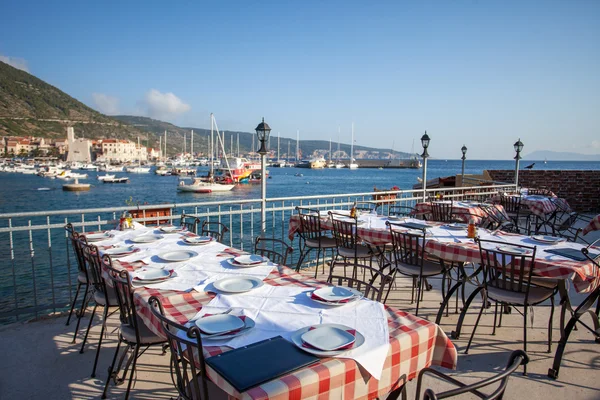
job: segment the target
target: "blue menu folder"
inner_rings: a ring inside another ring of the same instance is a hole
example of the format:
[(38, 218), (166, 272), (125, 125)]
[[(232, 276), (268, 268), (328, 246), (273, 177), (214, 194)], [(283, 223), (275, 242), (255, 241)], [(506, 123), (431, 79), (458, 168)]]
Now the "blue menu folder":
[[(570, 248), (556, 248), (554, 249), (546, 249), (545, 252), (554, 254), (558, 255), (578, 261), (585, 261), (589, 259), (579, 250)], [(589, 252), (589, 256), (594, 260), (600, 254)]]
[(303, 351), (282, 337), (278, 336), (226, 352), (206, 359), (206, 363), (217, 372), (238, 391), (242, 392), (266, 382), (277, 378), (304, 367), (318, 362), (320, 358)]

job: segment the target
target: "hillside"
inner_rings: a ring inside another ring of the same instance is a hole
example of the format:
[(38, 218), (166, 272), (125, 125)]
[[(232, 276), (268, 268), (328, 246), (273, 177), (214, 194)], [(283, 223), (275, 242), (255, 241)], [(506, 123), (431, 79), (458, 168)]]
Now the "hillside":
[[(168, 156), (181, 152), (184, 146), (184, 133), (187, 137), (189, 150), (189, 132), (194, 129), (194, 151), (207, 153), (210, 130), (204, 128), (186, 127), (179, 127), (169, 123), (145, 117), (123, 115), (110, 117), (98, 112), (53, 86), (26, 72), (0, 61), (0, 136), (31, 136), (51, 138), (66, 138), (66, 126), (73, 126), (77, 136), (93, 139), (104, 138), (114, 138), (134, 140), (139, 138), (142, 144), (158, 148), (159, 138), (167, 131)], [(230, 152), (232, 137), (234, 150), (237, 151), (237, 138), (239, 133), (240, 152), (246, 152), (251, 150), (254, 132), (224, 131), (226, 152)], [(329, 142), (322, 140), (300, 140), (302, 158), (309, 158), (316, 150), (329, 150)], [(280, 142), (280, 155), (287, 158), (288, 145), (293, 158), (296, 152), (296, 139), (281, 137)], [(378, 152), (388, 153), (390, 149), (378, 149), (355, 145), (355, 152), (366, 151), (373, 152), (369, 155), (376, 157)], [(346, 157), (350, 152), (350, 144), (340, 144), (341, 157)], [(270, 148), (277, 152), (277, 137), (272, 135)], [(406, 153), (394, 152), (396, 157), (408, 157)], [(337, 143), (332, 143), (333, 151), (337, 150)]]

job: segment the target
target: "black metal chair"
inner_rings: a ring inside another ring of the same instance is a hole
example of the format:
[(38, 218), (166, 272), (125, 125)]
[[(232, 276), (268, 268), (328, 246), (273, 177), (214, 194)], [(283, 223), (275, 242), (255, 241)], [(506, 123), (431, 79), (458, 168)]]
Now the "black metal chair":
[[(80, 353), (84, 352), (85, 346), (92, 323), (98, 306), (103, 306), (103, 311), (102, 326), (99, 337), (94, 364), (91, 376), (95, 378), (96, 369), (108, 317), (110, 309), (118, 307), (118, 303), (115, 291), (112, 287), (106, 285), (105, 279), (102, 275), (102, 264), (97, 246), (89, 244), (85, 241), (85, 236), (82, 235), (80, 244), (83, 256), (88, 269), (88, 275), (90, 279), (90, 283), (93, 287), (93, 295), (94, 305), (85, 334), (84, 338), (81, 345)], [(109, 262), (111, 258), (107, 255)]]
[(200, 223), (200, 219), (196, 217), (184, 214), (182, 214), (181, 217), (180, 221), (180, 225), (181, 227), (186, 229), (190, 232), (197, 234), (198, 232), (198, 226)]
[[(501, 250), (501, 246), (507, 246), (506, 242), (491, 240), (484, 240), (476, 238), (479, 247), (483, 272), (482, 292), (483, 299), (481, 307), (465, 352), (467, 354), (473, 339), (484, 309), (489, 300), (495, 303), (493, 330), (492, 335), (495, 334), (498, 311), (498, 305), (513, 307), (522, 306), (523, 310), (522, 314), (524, 318), (523, 328), (524, 342), (524, 351), (527, 351), (527, 319), (529, 307), (540, 304), (549, 299), (551, 303), (551, 310), (548, 325), (548, 352), (551, 352), (552, 340), (552, 322), (554, 311), (554, 296), (557, 292), (557, 287), (549, 287), (537, 286), (532, 283), (532, 277), (535, 266), (536, 246), (510, 245), (511, 249)], [(498, 326), (501, 327), (502, 315), (501, 311)], [(527, 373), (525, 365), (524, 376)]]
[(497, 208), (494, 204), (480, 204), (479, 207), (483, 210), (487, 217), (488, 224), (487, 228), (493, 230), (501, 230), (506, 232), (510, 232), (517, 233), (518, 229), (514, 222)]
[[(345, 214), (331, 211), (328, 212), (333, 229), (333, 233), (336, 245), (336, 254), (334, 262), (341, 258), (344, 263), (349, 264), (357, 264), (361, 261), (369, 261), (369, 264), (372, 264), (372, 258), (377, 255), (368, 244), (364, 244), (362, 240), (358, 237), (358, 221), (357, 216), (353, 218)], [(352, 263), (348, 262), (352, 259)]]
[[(83, 287), (83, 297), (80, 310), (75, 314), (78, 318), (77, 325), (75, 329), (75, 334), (73, 340), (74, 344), (79, 327), (81, 317), (85, 309), (86, 302), (88, 298), (91, 287), (85, 262), (82, 252), (80, 242), (80, 234), (76, 231), (71, 223), (68, 223), (65, 227), (68, 236), (67, 239), (71, 242), (71, 246), (75, 255), (78, 270), (77, 281), (77, 287), (74, 299), (73, 299), (66, 323), (67, 327), (69, 325), (71, 317), (78, 299), (81, 288)], [(70, 259), (68, 251), (67, 253), (67, 259)], [(86, 244), (88, 242), (83, 239)]]
[[(501, 372), (491, 377), (472, 384), (465, 384), (454, 378), (431, 368), (424, 368), (419, 374), (416, 391), (416, 400), (420, 398), (423, 380), (426, 375), (432, 375), (439, 379), (458, 386), (458, 388), (442, 392), (435, 393), (433, 389), (426, 389), (421, 400), (435, 400), (449, 398), (469, 393), (485, 400), (498, 400), (502, 399), (508, 384), (508, 380), (511, 374), (521, 365), (525, 365), (530, 361), (528, 356), (523, 350), (516, 350), (511, 353), (505, 369)], [(488, 394), (479, 390), (496, 384), (499, 386)]]
[(576, 227), (579, 221), (589, 223), (590, 218), (573, 211), (562, 199), (556, 198), (550, 198), (556, 208), (554, 215), (547, 221), (553, 235), (565, 238), (569, 241), (574, 242), (580, 240), (588, 244), (590, 244), (580, 236), (583, 229)]
[(415, 287), (417, 288), (416, 305), (415, 315), (418, 315), (420, 303), (423, 296), (423, 292), (426, 278), (435, 276), (442, 275), (443, 279), (442, 287), (444, 285), (449, 272), (442, 259), (428, 259), (425, 252), (425, 245), (426, 229), (418, 230), (405, 225), (401, 223), (393, 223), (387, 220), (386, 224), (389, 228), (393, 247), (392, 249), (393, 259), (389, 266), (391, 275), (395, 277), (397, 273), (411, 277), (413, 281), (411, 293), (411, 304), (414, 304), (415, 294)]
[(166, 317), (159, 298), (152, 296), (149, 301), (150, 308), (153, 314), (161, 323), (163, 331), (166, 335), (171, 354), (171, 372), (173, 382), (178, 392), (180, 399), (189, 400), (228, 399), (227, 394), (210, 381), (206, 373), (206, 368), (200, 329), (196, 326), (186, 327)]
[(293, 252), (293, 248), (284, 241), (279, 239), (271, 238), (265, 238), (260, 236), (256, 238), (254, 249), (255, 253), (268, 258), (272, 263), (283, 265), (287, 265), (287, 257)]
[(325, 256), (328, 249), (332, 251), (332, 260), (334, 257), (334, 252), (336, 248), (336, 242), (334, 238), (330, 237), (322, 230), (321, 223), (321, 217), (319, 209), (312, 209), (304, 207), (296, 207), (300, 221), (300, 229), (297, 231), (300, 238), (300, 253), (295, 272), (299, 272), (303, 262), (310, 251), (317, 249), (317, 254), (315, 272), (315, 279), (318, 272), (318, 268), (321, 252), (323, 252), (323, 274), (325, 271)]
[[(377, 302), (381, 302), (383, 295), (389, 293), (393, 281), (393, 277), (385, 274), (379, 270), (369, 266), (360, 264), (339, 262), (333, 262), (331, 266), (327, 282), (339, 286), (343, 286), (355, 289), (359, 291), (366, 297)], [(336, 275), (334, 271), (337, 268), (342, 268), (346, 271), (347, 267), (351, 267), (353, 271), (352, 276), (347, 276), (345, 272), (343, 275)]]
[[(529, 211), (528, 207), (521, 205), (521, 196), (507, 195), (501, 195), (499, 202), (503, 207), (505, 211), (514, 224), (515, 229), (518, 234), (524, 229), (529, 233), (530, 229), (530, 218), (531, 214)], [(526, 224), (524, 226), (520, 225), (522, 221)]]
[(392, 205), (394, 206), (389, 206), (389, 215), (391, 216), (406, 217), (414, 217), (414, 213), (415, 209), (412, 207), (408, 206), (396, 205)]
[(437, 202), (433, 201), (435, 202), (431, 202), (431, 220), (435, 221), (444, 222), (456, 222), (460, 220), (453, 214), (453, 202), (451, 201), (448, 203)]
[(201, 229), (201, 234), (205, 236), (209, 236), (213, 237), (217, 241), (222, 243), (225, 235), (230, 229), (224, 224), (220, 222), (216, 221), (208, 221), (204, 220), (202, 224)]
[[(121, 384), (125, 381), (129, 367), (131, 368), (125, 399), (127, 400), (131, 389), (137, 361), (138, 357), (142, 355), (150, 346), (162, 346), (163, 354), (166, 354), (166, 340), (151, 331), (138, 316), (134, 302), (130, 274), (125, 270), (118, 270), (113, 268), (109, 257), (102, 258), (102, 266), (108, 273), (114, 288), (116, 289), (117, 299), (119, 305), (120, 317), (119, 339), (112, 362), (108, 371), (108, 376), (102, 396), (105, 400), (110, 380), (113, 379), (116, 385)], [(130, 349), (133, 353), (128, 359), (121, 378), (119, 378), (119, 371)], [(122, 353), (116, 369), (115, 366), (119, 353), (120, 347), (123, 342), (127, 347)], [(140, 353), (142, 346), (145, 349)]]

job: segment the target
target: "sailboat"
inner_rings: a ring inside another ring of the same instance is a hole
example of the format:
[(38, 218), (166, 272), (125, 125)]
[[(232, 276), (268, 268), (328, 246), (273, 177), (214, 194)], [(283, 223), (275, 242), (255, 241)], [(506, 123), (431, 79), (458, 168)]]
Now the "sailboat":
[[(212, 148), (211, 150), (210, 171), (208, 176), (204, 177), (195, 177), (191, 184), (186, 184), (185, 181), (181, 180), (177, 188), (178, 191), (183, 192), (206, 193), (231, 191), (235, 185), (216, 182), (214, 178), (214, 152)], [(216, 123), (214, 116), (211, 112), (211, 143), (213, 143), (213, 134)], [(222, 148), (224, 156), (226, 157), (224, 146), (217, 126), (217, 135)]]
[(344, 164), (340, 162), (339, 158), (340, 150), (340, 129), (338, 126), (338, 137), (337, 150), (336, 154), (337, 154), (335, 166), (336, 169), (340, 169), (345, 167), (345, 165)]
[(352, 132), (351, 143), (350, 162), (348, 168), (352, 169), (356, 169), (358, 168), (358, 164), (355, 163), (353, 148), (354, 142), (354, 125), (352, 122)]
[(335, 168), (335, 163), (333, 163), (332, 158), (332, 142), (330, 137), (329, 150), (329, 160), (327, 164), (327, 168)]
[(140, 153), (139, 155), (140, 148), (140, 144), (139, 137), (136, 139), (138, 140), (138, 144), (136, 149), (138, 153), (137, 155), (138, 157), (138, 165), (136, 166), (129, 166), (125, 168), (126, 171), (132, 173), (149, 173), (151, 168), (149, 167), (143, 167), (141, 166)]

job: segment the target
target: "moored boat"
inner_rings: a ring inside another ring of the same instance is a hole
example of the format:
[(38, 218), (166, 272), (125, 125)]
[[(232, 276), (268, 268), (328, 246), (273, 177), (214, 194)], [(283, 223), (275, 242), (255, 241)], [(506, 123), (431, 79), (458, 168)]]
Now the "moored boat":
[(224, 192), (229, 191), (233, 189), (235, 185), (233, 184), (227, 184), (215, 182), (206, 181), (201, 178), (194, 178), (191, 184), (186, 184), (183, 180), (178, 184), (177, 190), (181, 192), (210, 193), (215, 192)]

